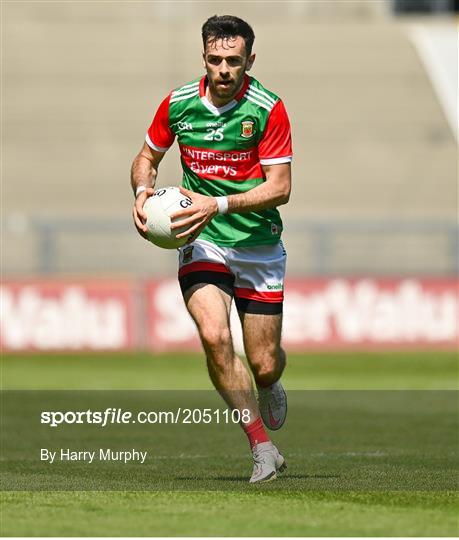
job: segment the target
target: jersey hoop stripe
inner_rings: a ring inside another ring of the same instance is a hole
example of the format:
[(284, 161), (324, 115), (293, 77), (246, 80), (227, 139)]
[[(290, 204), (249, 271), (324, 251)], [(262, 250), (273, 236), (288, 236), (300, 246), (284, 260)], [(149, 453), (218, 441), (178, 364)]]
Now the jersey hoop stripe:
[(171, 97), (178, 97), (182, 95), (185, 95), (193, 91), (199, 90), (198, 89), (198, 87), (194, 87), (194, 88), (187, 89), (183, 91), (171, 93)]
[(260, 101), (258, 101), (252, 97), (251, 96), (250, 94), (246, 93), (245, 97), (247, 99), (270, 112), (272, 109), (273, 108), (266, 105), (266, 104)]
[(179, 270), (179, 277), (182, 277), (192, 272), (209, 271), (222, 273), (227, 274), (231, 274), (230, 270), (224, 265), (220, 263), (208, 262), (193, 262), (182, 266)]
[(188, 85), (187, 85), (177, 90), (173, 91), (172, 91), (171, 95), (174, 96), (176, 96), (187, 93), (190, 91), (194, 90), (199, 87), (199, 82)]
[(174, 97), (170, 99), (170, 103), (186, 100), (195, 96), (199, 95), (199, 91), (193, 91), (192, 93), (175, 97)]
[(199, 91), (198, 87), (194, 87), (194, 88), (187, 89), (187, 90), (181, 93), (173, 93), (171, 94), (171, 98), (181, 97), (182, 96), (187, 95), (191, 93)]
[(266, 93), (267, 92), (262, 91), (254, 86), (255, 85), (251, 85), (250, 84), (249, 89), (263, 97), (269, 101), (274, 105), (276, 102), (277, 101)]
[(234, 287), (234, 295), (238, 298), (243, 298), (251, 300), (255, 300), (270, 303), (282, 302), (284, 295), (283, 290), (275, 291), (260, 291), (250, 288)]
[(248, 91), (248, 95), (249, 94), (254, 98), (265, 103), (271, 108), (273, 107), (273, 104), (265, 98), (262, 96), (260, 96), (252, 92), (251, 91), (249, 87)]
[(199, 93), (198, 89), (188, 93), (176, 96), (171, 96), (171, 101), (174, 100), (185, 99), (191, 96), (193, 96)]

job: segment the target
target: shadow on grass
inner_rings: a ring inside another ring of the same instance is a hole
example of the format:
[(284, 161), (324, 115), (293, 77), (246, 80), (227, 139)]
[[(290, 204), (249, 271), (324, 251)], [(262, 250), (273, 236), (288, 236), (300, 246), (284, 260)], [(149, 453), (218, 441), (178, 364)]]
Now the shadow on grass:
[[(177, 477), (176, 476), (176, 480), (185, 481), (193, 481), (200, 480), (200, 481), (207, 480), (218, 481), (241, 482), (239, 481), (247, 482), (247, 476), (203, 476), (199, 477), (185, 476)], [(342, 478), (338, 475), (324, 475), (290, 474), (283, 474), (277, 478), (284, 479), (301, 479), (299, 480), (308, 479), (337, 479)]]

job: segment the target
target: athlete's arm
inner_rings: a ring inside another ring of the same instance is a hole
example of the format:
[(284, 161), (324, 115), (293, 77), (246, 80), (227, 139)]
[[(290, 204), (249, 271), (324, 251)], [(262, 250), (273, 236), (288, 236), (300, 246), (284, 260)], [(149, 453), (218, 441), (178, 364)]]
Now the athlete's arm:
[(147, 231), (145, 223), (147, 217), (143, 210), (143, 206), (147, 198), (153, 194), (153, 190), (156, 180), (159, 164), (165, 155), (164, 152), (159, 152), (153, 149), (145, 142), (143, 147), (132, 163), (131, 172), (131, 185), (135, 196), (138, 188), (142, 186), (146, 188), (136, 198), (133, 208), (133, 215), (134, 223), (140, 235), (144, 237)]
[[(243, 213), (264, 210), (286, 204), (289, 200), (291, 189), (291, 166), (289, 162), (279, 164), (262, 166), (266, 179), (262, 184), (246, 192), (228, 196), (228, 213)], [(171, 226), (171, 230), (190, 225), (187, 230), (177, 235), (177, 239), (192, 234), (191, 241), (199, 235), (205, 227), (218, 212), (218, 206), (215, 198), (196, 193), (181, 187), (181, 191), (192, 199), (193, 205), (172, 215), (173, 219), (182, 218)]]
[(159, 165), (168, 149), (174, 142), (175, 136), (169, 125), (169, 108), (170, 94), (161, 103), (158, 108), (151, 124), (147, 132), (145, 142), (141, 150), (134, 160), (131, 169), (131, 185), (135, 195), (139, 187), (147, 188), (137, 195), (133, 210), (133, 217), (136, 228), (141, 236), (145, 237), (147, 230), (145, 223), (147, 218), (143, 210), (143, 206), (147, 198), (153, 194), (153, 188), (155, 184)]
[(287, 163), (268, 165), (261, 165), (266, 178), (265, 182), (246, 192), (228, 196), (228, 213), (243, 213), (263, 210), (279, 206), (285, 204), (289, 201), (291, 190), (291, 165), (290, 162)]

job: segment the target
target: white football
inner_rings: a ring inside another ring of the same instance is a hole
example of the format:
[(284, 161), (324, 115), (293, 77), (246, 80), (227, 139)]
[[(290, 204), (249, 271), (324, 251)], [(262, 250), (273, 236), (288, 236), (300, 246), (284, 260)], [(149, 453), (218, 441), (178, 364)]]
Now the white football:
[(147, 236), (151, 242), (160, 247), (168, 249), (174, 249), (182, 246), (187, 242), (188, 237), (178, 238), (175, 236), (184, 230), (188, 227), (177, 229), (171, 232), (171, 220), (170, 215), (193, 204), (191, 199), (181, 193), (178, 187), (167, 187), (155, 191), (152, 196), (147, 199), (143, 207), (147, 217), (146, 225), (148, 229)]

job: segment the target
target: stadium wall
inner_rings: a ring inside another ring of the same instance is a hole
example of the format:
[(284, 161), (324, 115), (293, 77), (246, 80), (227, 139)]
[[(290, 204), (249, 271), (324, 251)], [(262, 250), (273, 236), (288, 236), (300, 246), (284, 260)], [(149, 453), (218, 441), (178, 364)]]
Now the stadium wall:
[[(170, 90), (202, 74), (200, 29), (205, 18), (216, 13), (236, 13), (254, 24), (258, 56), (251, 74), (284, 98), (292, 122), (294, 150), (292, 198), (281, 210), (285, 225), (283, 234), (289, 257), (289, 275), (443, 275), (455, 273), (457, 236), (457, 145), (428, 74), (412, 41), (413, 23), (439, 40), (458, 31), (454, 18), (389, 17), (390, 1), (293, 1), (247, 2), (110, 2), (25, 2), (3, 2), (3, 107), (2, 214), (2, 276), (19, 277), (43, 273), (64, 275), (147, 274), (153, 277), (176, 273), (176, 254), (155, 250), (136, 234), (131, 222), (132, 193), (129, 187), (129, 170), (158, 104)], [(176, 144), (162, 162), (157, 187), (179, 184), (182, 173)], [(457, 38), (450, 57), (457, 62)]]
[[(8, 281), (3, 283), (1, 290), (2, 306), (0, 324), (0, 344), (3, 351), (102, 351), (149, 350), (153, 352), (201, 350), (194, 325), (183, 304), (178, 284), (175, 279), (162, 279), (151, 281), (94, 279), (90, 280), (41, 280), (34, 281)], [(289, 279), (286, 284), (283, 336), (284, 347), (289, 351), (322, 350), (418, 350), (429, 349), (456, 350), (458, 341), (459, 297), (459, 280), (438, 278), (380, 279), (340, 279)], [(237, 350), (242, 351), (242, 338), (237, 313), (232, 311), (232, 328)]]

